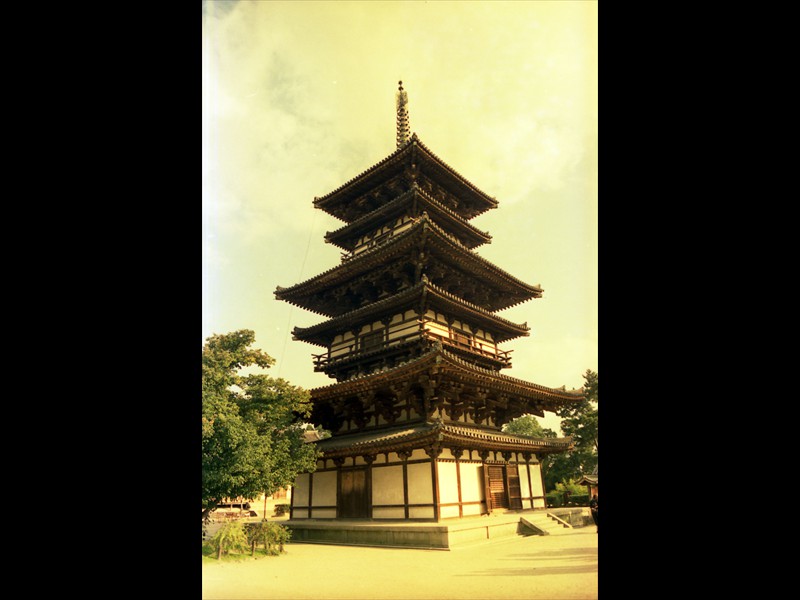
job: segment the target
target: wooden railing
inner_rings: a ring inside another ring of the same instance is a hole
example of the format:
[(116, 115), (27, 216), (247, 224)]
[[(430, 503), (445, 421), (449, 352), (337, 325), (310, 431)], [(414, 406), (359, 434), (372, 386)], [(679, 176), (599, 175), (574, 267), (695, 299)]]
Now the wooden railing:
[(367, 348), (362, 348), (360, 340), (354, 340), (351, 344), (337, 349), (337, 354), (330, 357), (328, 353), (320, 354), (312, 354), (315, 370), (320, 371), (339, 362), (352, 359), (365, 354), (387, 349), (415, 339), (424, 339), (432, 342), (440, 341), (444, 346), (466, 351), (496, 360), (510, 367), (511, 360), (510, 354), (513, 350), (505, 351), (497, 349), (495, 345), (477, 339), (452, 332), (440, 333), (426, 329), (425, 324), (435, 322), (427, 317), (407, 322), (403, 327), (393, 330), (391, 339), (372, 344)]

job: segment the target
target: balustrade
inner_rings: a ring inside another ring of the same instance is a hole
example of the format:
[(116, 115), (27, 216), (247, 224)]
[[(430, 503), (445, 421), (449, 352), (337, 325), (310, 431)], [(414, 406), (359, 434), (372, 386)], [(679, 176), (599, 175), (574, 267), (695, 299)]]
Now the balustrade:
[(445, 346), (471, 352), (501, 362), (506, 366), (510, 366), (511, 360), (510, 353), (514, 350), (504, 351), (499, 349), (493, 344), (484, 342), (479, 339), (452, 331), (445, 331), (437, 332), (425, 326), (431, 324), (440, 324), (429, 318), (424, 318), (407, 322), (390, 330), (390, 337), (381, 341), (371, 340), (367, 348), (363, 347), (359, 339), (353, 339), (351, 343), (337, 347), (334, 356), (328, 353), (320, 354), (312, 354), (315, 370), (321, 371), (336, 363), (353, 359), (368, 353), (372, 354), (417, 339), (423, 339), (430, 342), (439, 341)]

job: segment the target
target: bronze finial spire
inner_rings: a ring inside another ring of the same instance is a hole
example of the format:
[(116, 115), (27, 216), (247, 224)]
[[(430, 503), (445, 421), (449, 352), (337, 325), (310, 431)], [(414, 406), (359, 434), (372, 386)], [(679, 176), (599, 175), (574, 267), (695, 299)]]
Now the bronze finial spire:
[(397, 146), (398, 148), (405, 144), (409, 138), (410, 131), (408, 109), (407, 110), (408, 100), (407, 94), (402, 86), (402, 81), (399, 81), (399, 88), (396, 94), (397, 122)]

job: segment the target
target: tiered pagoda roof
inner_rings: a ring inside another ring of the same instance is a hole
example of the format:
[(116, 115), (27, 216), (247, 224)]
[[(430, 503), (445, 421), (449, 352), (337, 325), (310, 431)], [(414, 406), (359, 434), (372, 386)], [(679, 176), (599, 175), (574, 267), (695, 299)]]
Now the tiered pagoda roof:
[[(401, 276), (405, 275), (408, 286), (417, 282), (423, 271), (432, 282), (468, 301), (493, 312), (513, 306), (533, 298), (541, 297), (543, 290), (540, 286), (527, 284), (471, 251), (439, 226), (425, 213), (409, 228), (380, 245), (356, 255), (351, 259), (312, 278), (287, 288), (278, 287), (275, 292), (276, 298), (331, 318), (351, 311), (365, 303), (363, 298), (347, 302), (347, 292), (342, 289), (358, 278), (366, 275), (374, 279), (379, 278), (382, 273), (392, 269)], [(423, 262), (427, 263), (424, 269), (415, 269)]]
[(404, 290), (350, 312), (309, 327), (294, 327), (293, 332), (293, 339), (300, 340), (324, 347), (329, 345), (331, 337), (337, 332), (346, 330), (356, 325), (392, 312), (398, 312), (411, 307), (423, 312), (425, 308), (438, 308), (492, 332), (496, 341), (501, 342), (523, 336), (528, 336), (530, 329), (526, 323), (517, 324), (496, 315), (443, 290), (430, 282), (424, 276), (420, 282)]
[(573, 438), (534, 438), (464, 426), (448, 424), (438, 421), (411, 425), (389, 431), (376, 431), (337, 436), (317, 442), (317, 446), (324, 454), (325, 459), (356, 454), (375, 454), (402, 450), (412, 446), (422, 446), (457, 447), (501, 451), (530, 452), (539, 455), (567, 451), (574, 448)]
[(341, 220), (350, 223), (394, 199), (400, 193), (407, 191), (415, 180), (424, 189), (430, 186), (440, 191), (450, 204), (450, 208), (464, 219), (468, 220), (498, 206), (497, 200), (487, 195), (428, 149), (414, 133), (408, 141), (387, 157), (328, 194), (314, 199), (314, 206)]
[(410, 213), (416, 216), (425, 211), (441, 227), (448, 231), (466, 247), (472, 249), (491, 241), (491, 235), (476, 228), (470, 224), (460, 215), (434, 198), (415, 183), (410, 189), (338, 230), (326, 233), (325, 240), (343, 249), (353, 251), (360, 236), (374, 230), (379, 225), (404, 214)]
[(389, 386), (395, 382), (408, 381), (421, 374), (446, 376), (448, 380), (479, 387), (484, 395), (502, 397), (507, 404), (507, 420), (530, 413), (542, 416), (544, 410), (555, 411), (584, 397), (581, 389), (568, 391), (563, 388), (551, 388), (498, 373), (497, 371), (482, 368), (462, 359), (439, 344), (434, 344), (428, 352), (416, 358), (390, 369), (355, 377), (344, 381), (310, 390), (312, 403), (319, 404), (338, 398)]

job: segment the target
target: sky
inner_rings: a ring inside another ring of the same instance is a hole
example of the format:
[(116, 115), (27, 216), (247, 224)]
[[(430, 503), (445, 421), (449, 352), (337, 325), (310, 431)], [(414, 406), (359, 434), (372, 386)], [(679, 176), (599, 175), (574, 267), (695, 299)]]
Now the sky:
[[(530, 335), (506, 342), (500, 348), (512, 351), (512, 367), (502, 374), (550, 387), (580, 388), (587, 369), (598, 372), (598, 199), (597, 2), (583, 1), (244, 1), (203, 1), (202, 51), (202, 344), (210, 336), (247, 328), (255, 331), (255, 346), (277, 360), (267, 373), (309, 390), (335, 382), (313, 368), (312, 357), (325, 349), (290, 338), (292, 329), (321, 323), (325, 317), (275, 299), (274, 291), (306, 280), (340, 264), (341, 249), (324, 242), (325, 233), (345, 224), (311, 205), (315, 196), (324, 196), (396, 151), (396, 93), (399, 79), (407, 92), (410, 129), (440, 159), (500, 204), (469, 222), (492, 235), (492, 242), (476, 249), (477, 254), (526, 283), (542, 285), (544, 295), (496, 314), (531, 328)], [(540, 424), (560, 433), (558, 417), (547, 412)]]

